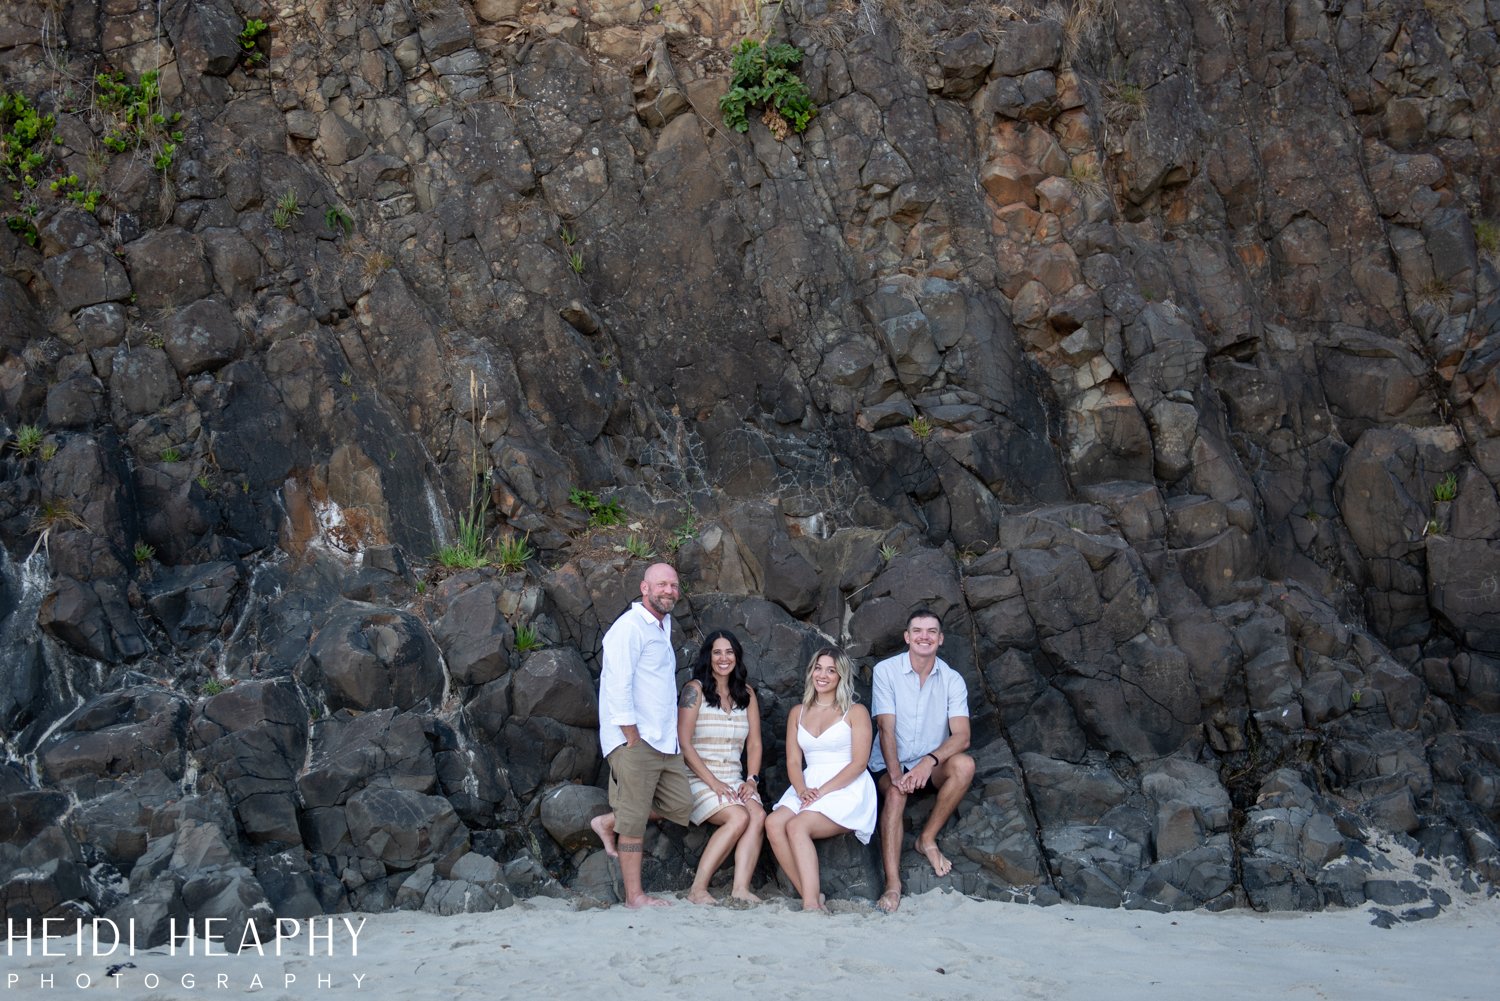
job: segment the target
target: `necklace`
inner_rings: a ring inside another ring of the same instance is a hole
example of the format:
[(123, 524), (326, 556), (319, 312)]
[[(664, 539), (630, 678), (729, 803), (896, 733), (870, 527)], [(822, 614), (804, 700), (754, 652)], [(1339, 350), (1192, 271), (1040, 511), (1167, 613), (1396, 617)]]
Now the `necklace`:
[(814, 706), (820, 708), (830, 708), (836, 706), (836, 700), (831, 700), (827, 703), (821, 702), (815, 699), (814, 702)]

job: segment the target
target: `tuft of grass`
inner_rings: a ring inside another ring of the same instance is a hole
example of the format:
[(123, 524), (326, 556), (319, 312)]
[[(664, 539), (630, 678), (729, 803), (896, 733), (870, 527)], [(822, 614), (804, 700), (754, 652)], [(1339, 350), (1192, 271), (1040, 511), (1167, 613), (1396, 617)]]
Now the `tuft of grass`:
[(180, 450), (174, 446), (170, 446), (161, 450), (160, 459), (164, 462), (171, 463), (175, 463), (181, 460), (182, 454)]
[(66, 501), (61, 499), (43, 501), (28, 527), (28, 531), (37, 533), (48, 532), (56, 528), (88, 529), (88, 525), (79, 515), (74, 512)]
[(1410, 293), (1412, 301), (1415, 306), (1431, 305), (1442, 309), (1446, 309), (1451, 300), (1453, 290), (1448, 282), (1435, 276)]
[(1083, 197), (1094, 197), (1104, 193), (1105, 189), (1102, 172), (1096, 162), (1079, 158), (1070, 163), (1066, 178)]
[(225, 690), (226, 686), (216, 678), (211, 678), (204, 682), (200, 689), (202, 694), (208, 696), (214, 696), (221, 693)]
[(529, 625), (523, 624), (516, 627), (514, 634), (514, 648), (517, 653), (522, 655), (543, 648), (545, 643), (535, 629)]
[(39, 458), (44, 462), (48, 462), (57, 455), (58, 446), (55, 442), (49, 441), (43, 442), (38, 452)]
[(697, 517), (691, 508), (682, 508), (683, 520), (674, 530), (669, 545), (670, 550), (675, 553), (686, 543), (695, 539), (698, 533)]
[(914, 436), (923, 441), (930, 437), (934, 429), (929, 420), (924, 415), (917, 415), (911, 418), (908, 425)]
[(136, 563), (142, 564), (150, 562), (155, 556), (155, 552), (154, 547), (144, 542), (137, 542), (133, 548), (132, 554)]
[(883, 562), (889, 563), (900, 554), (901, 550), (895, 544), (887, 543), (881, 546), (879, 551)]
[(583, 255), (581, 251), (571, 251), (569, 254), (569, 266), (574, 273), (580, 275), (584, 272), (585, 267), (585, 263)]
[(1458, 486), (1458, 481), (1455, 473), (1449, 472), (1433, 486), (1432, 493), (1435, 502), (1451, 502), (1456, 497)]
[(13, 446), (18, 453), (24, 457), (29, 458), (41, 448), (43, 443), (44, 433), (40, 425), (30, 424), (22, 424), (16, 432)]
[(330, 207), (324, 214), (325, 225), (331, 230), (346, 237), (352, 235), (354, 228), (353, 218), (347, 211), (340, 207)]
[(651, 546), (648, 541), (632, 533), (627, 539), (624, 545), (626, 552), (637, 559), (648, 560), (656, 558), (656, 551)]
[(304, 214), (295, 190), (287, 189), (278, 199), (273, 210), (272, 221), (274, 227), (280, 230), (288, 229), (294, 220)]
[(493, 560), (500, 569), (506, 572), (518, 571), (524, 568), (525, 564), (535, 557), (535, 552), (529, 545), (529, 533), (521, 537), (510, 536), (502, 539), (492, 555)]

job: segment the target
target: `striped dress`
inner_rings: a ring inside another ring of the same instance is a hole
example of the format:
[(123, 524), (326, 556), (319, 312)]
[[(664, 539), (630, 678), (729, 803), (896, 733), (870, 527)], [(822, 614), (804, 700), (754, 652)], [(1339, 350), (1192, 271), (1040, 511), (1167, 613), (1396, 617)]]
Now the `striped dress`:
[[(714, 776), (736, 789), (744, 779), (741, 762), (744, 745), (749, 735), (748, 708), (737, 708), (727, 712), (705, 700), (699, 711), (691, 744)], [(732, 804), (722, 800), (688, 768), (689, 783), (693, 799), (691, 823), (701, 824), (721, 809)]]

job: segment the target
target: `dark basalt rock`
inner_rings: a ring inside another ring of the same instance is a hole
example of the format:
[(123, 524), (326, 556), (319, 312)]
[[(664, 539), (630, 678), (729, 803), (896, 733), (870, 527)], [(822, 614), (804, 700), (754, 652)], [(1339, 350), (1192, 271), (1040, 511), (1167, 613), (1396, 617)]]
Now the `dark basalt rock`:
[[(1381, 921), (1417, 920), (1449, 904), (1438, 875), (1475, 894), (1500, 875), (1500, 277), (1492, 250), (1499, 151), (1493, 24), (1452, 19), (1441, 31), (1369, 32), (1359, 13), (1245, 5), (1232, 33), (1178, 6), (1129, 2), (1080, 41), (1050, 17), (983, 18), (962, 8), (876, 13), (779, 9), (758, 29), (798, 43), (818, 117), (782, 142), (756, 113), (745, 136), (725, 130), (713, 102), (734, 24), (681, 46), (650, 19), (599, 21), (492, 0), (419, 18), (400, 5), (352, 5), (327, 26), (282, 11), (266, 65), (247, 66), (229, 0), (160, 4), (103, 31), (89, 3), (53, 5), (74, 60), (130, 68), (139, 45), (159, 46), (171, 163), (162, 137), (119, 155), (58, 86), (35, 5), (0, 5), (0, 85), (55, 118), (25, 206), (37, 243), (0, 229), (0, 660), (0, 892), (8, 916), (119, 914), (162, 942), (167, 920), (219, 916), (230, 926), (353, 908), (477, 909), (539, 892), (614, 900), (612, 878), (587, 826), (608, 781), (596, 734), (600, 640), (655, 559), (675, 563), (685, 585), (672, 640), (684, 672), (709, 629), (735, 630), (760, 704), (765, 795), (785, 789), (785, 721), (812, 650), (833, 641), (868, 667), (900, 649), (907, 613), (923, 604), (944, 618), (943, 656), (968, 681), (977, 779), (939, 843), (956, 865), (947, 878), (904, 849), (903, 883), (1005, 900), (1152, 909), (1382, 905)], [(877, 849), (843, 837), (819, 846), (830, 897), (870, 899), (881, 889)], [(685, 888), (706, 833), (666, 826), (647, 837), (647, 887)], [(432, 556), (477, 529), (482, 546), (523, 537), (536, 553), (520, 571), (441, 569)], [(619, 504), (623, 523), (604, 526), (575, 490)], [(104, 194), (94, 212), (71, 197), (70, 173)]]

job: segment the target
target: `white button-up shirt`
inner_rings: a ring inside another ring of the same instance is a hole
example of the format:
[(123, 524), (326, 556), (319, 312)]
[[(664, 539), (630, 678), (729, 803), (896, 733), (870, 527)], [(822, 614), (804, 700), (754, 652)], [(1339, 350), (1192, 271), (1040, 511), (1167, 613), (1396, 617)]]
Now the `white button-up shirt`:
[[(898, 755), (903, 769), (910, 770), (925, 755), (935, 750), (950, 734), (949, 719), (953, 717), (969, 718), (966, 681), (939, 657), (924, 685), (911, 665), (909, 653), (903, 653), (877, 663), (873, 673), (872, 698), (874, 716), (894, 715)], [(881, 748), (878, 725), (868, 768), (877, 772), (887, 768)]]
[(676, 660), (671, 641), (671, 615), (659, 620), (638, 601), (617, 619), (604, 636), (599, 696), (600, 740), (604, 755), (627, 742), (621, 726), (635, 724), (643, 740), (662, 753), (678, 754)]

